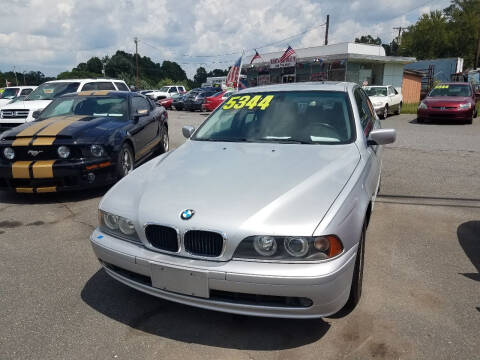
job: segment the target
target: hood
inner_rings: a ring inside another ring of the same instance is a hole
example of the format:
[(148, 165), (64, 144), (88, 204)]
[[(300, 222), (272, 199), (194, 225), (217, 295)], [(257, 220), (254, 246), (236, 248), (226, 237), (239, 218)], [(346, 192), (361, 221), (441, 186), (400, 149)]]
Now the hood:
[(0, 101), (0, 108), (1, 108), (6, 105), (11, 101), (14, 99), (10, 99), (6, 98), (5, 99), (1, 98)]
[(31, 111), (34, 111), (39, 110), (44, 108), (49, 104), (50, 104), (52, 100), (32, 100), (30, 101), (19, 101), (11, 104), (5, 105), (2, 109), (2, 110), (13, 109), (27, 109)]
[[(110, 210), (130, 208), (140, 224), (152, 222), (173, 226), (180, 229), (189, 228), (209, 229), (225, 232), (229, 238), (242, 238), (250, 234), (291, 235), (311, 235), (347, 182), (359, 162), (360, 156), (355, 144), (339, 145), (317, 145), (213, 142), (189, 141), (154, 164), (146, 176), (129, 176), (106, 195), (101, 205), (102, 209)], [(180, 220), (180, 213), (186, 209), (193, 209), (196, 215), (188, 221)]]
[[(21, 138), (34, 138), (43, 136), (50, 137), (75, 138), (76, 140), (80, 138), (88, 138), (90, 142), (93, 138), (97, 138), (105, 135), (110, 136), (117, 127), (122, 126), (123, 122), (115, 118), (105, 117), (99, 117), (95, 118), (87, 116), (60, 116), (40, 121), (29, 122), (14, 128), (3, 133), (3, 138), (10, 140)], [(31, 127), (34, 128), (34, 132), (30, 131), (22, 132), (26, 129)]]
[(470, 102), (473, 100), (469, 97), (460, 97), (456, 96), (452, 97), (446, 96), (439, 96), (437, 97), (428, 97), (423, 100), (423, 102), (431, 106), (456, 106), (461, 103)]

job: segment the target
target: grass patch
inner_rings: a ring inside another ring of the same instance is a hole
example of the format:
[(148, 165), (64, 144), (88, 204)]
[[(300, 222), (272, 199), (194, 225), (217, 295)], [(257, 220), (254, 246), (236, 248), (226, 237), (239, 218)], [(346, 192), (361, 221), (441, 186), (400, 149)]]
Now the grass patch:
[(411, 103), (405, 104), (406, 103), (402, 104), (401, 112), (404, 114), (417, 114), (417, 110), (419, 103)]

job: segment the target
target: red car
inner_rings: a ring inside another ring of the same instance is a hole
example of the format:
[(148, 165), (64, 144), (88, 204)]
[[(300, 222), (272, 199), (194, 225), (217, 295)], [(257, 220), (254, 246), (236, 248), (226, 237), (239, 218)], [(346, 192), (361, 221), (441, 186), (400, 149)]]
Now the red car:
[(476, 100), (475, 93), (470, 83), (445, 83), (436, 86), (420, 104), (417, 111), (417, 122), (422, 123), (428, 120), (448, 120), (461, 121), (472, 125), (473, 118), (477, 116), (476, 105)]
[(170, 98), (161, 99), (156, 102), (156, 103), (158, 106), (162, 106), (166, 109), (171, 109), (172, 107), (173, 98), (172, 97), (168, 97)]
[(209, 97), (206, 97), (205, 101), (203, 105), (203, 109), (206, 111), (212, 111), (216, 109), (223, 101), (223, 96), (225, 93), (225, 91), (221, 91)]

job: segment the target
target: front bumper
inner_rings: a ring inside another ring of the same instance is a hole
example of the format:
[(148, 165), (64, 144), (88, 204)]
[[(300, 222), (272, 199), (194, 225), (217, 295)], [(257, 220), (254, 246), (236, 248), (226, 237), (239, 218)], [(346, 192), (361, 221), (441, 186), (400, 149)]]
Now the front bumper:
[[(356, 246), (338, 258), (324, 263), (304, 264), (287, 264), (233, 260), (223, 262), (189, 259), (154, 252), (140, 245), (117, 239), (96, 229), (90, 239), (95, 254), (108, 274), (117, 280), (131, 287), (154, 296), (184, 304), (212, 310), (245, 315), (288, 318), (315, 318), (327, 316), (336, 313), (345, 305), (349, 296), (356, 255)], [(159, 285), (158, 278), (162, 276), (159, 269), (166, 270), (165, 274), (169, 274), (166, 283), (173, 283), (183, 289), (173, 291), (166, 286)], [(197, 280), (192, 283), (188, 280), (188, 275)]]
[(464, 110), (450, 109), (444, 109), (446, 110), (427, 108), (429, 109), (417, 109), (417, 116), (422, 119), (429, 120), (456, 120), (465, 121), (471, 119), (473, 115), (474, 109), (472, 108)]
[(114, 182), (115, 180), (114, 166), (109, 159), (100, 159), (95, 161), (77, 160), (47, 160), (6, 162), (0, 160), (0, 190), (7, 190), (14, 191), (18, 193), (44, 193), (75, 190), (100, 186)]
[(202, 102), (185, 102), (184, 105), (185, 110), (200, 110), (201, 112), (204, 103)]

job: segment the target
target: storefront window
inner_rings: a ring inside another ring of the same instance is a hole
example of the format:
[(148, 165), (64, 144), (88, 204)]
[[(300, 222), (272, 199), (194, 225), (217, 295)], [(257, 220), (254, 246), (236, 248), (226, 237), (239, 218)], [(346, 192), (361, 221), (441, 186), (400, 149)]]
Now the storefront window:
[(350, 82), (354, 82), (361, 85), (366, 81), (370, 85), (383, 85), (383, 70), (384, 64), (378, 63), (367, 63), (351, 62), (349, 61), (347, 65), (347, 72), (346, 81)]

